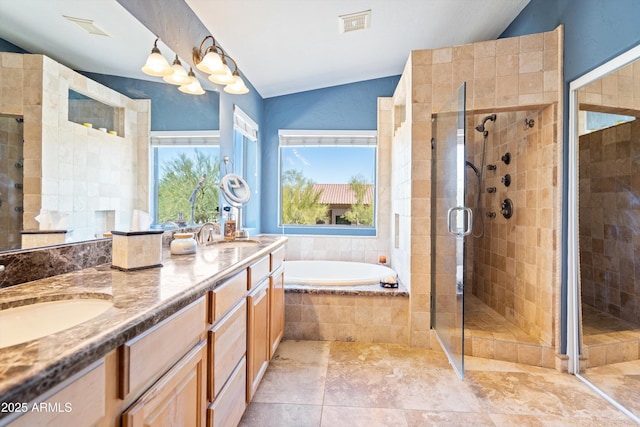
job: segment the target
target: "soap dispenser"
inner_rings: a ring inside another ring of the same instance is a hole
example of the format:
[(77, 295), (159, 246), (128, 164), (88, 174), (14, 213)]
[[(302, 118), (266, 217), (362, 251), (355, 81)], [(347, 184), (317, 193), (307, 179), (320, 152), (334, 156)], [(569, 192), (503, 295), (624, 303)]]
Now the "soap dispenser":
[(236, 221), (233, 216), (231, 212), (231, 208), (227, 206), (223, 208), (226, 213), (227, 211), (227, 218), (224, 225), (224, 240), (231, 241), (235, 240), (236, 234)]

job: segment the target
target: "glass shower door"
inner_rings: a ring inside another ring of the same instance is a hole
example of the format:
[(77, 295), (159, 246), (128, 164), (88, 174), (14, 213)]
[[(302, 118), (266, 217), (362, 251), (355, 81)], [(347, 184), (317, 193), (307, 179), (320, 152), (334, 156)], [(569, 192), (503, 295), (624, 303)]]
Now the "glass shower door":
[(471, 209), (465, 206), (465, 165), (466, 119), (465, 110), (466, 86), (464, 82), (458, 89), (456, 95), (450, 99), (434, 117), (433, 123), (432, 182), (432, 296), (431, 301), (432, 325), (442, 347), (459, 377), (463, 379), (464, 369), (464, 241), (466, 236), (470, 234), (473, 221)]

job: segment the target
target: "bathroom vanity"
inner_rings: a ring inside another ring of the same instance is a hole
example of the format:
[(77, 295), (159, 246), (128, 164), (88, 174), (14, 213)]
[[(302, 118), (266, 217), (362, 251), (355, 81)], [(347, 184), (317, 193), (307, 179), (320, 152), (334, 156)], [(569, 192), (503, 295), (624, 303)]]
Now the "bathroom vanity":
[(0, 309), (17, 305), (64, 299), (105, 299), (112, 302), (112, 307), (90, 320), (53, 334), (0, 349), (0, 426), (69, 425), (133, 426), (154, 425), (216, 426), (237, 425), (283, 335), (284, 319), (283, 261), (286, 238), (278, 236), (258, 236), (254, 245), (199, 246), (196, 254), (173, 256), (167, 251), (163, 254), (163, 267), (121, 272), (107, 264), (14, 286), (0, 290)]

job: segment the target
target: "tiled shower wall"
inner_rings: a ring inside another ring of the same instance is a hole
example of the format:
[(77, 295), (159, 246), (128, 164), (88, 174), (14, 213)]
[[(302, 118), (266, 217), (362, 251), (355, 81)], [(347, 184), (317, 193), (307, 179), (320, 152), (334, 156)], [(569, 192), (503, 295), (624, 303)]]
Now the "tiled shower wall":
[(579, 231), (582, 302), (617, 317), (636, 323), (640, 314), (640, 249), (637, 230), (640, 226), (640, 202), (637, 197), (640, 192), (640, 123), (636, 120), (580, 136), (579, 141)]
[(21, 238), (23, 198), (22, 184), (23, 180), (23, 124), (14, 117), (0, 117), (0, 250), (18, 249), (21, 245)]
[[(547, 344), (553, 343), (554, 320), (553, 311), (549, 308), (554, 306), (554, 254), (559, 251), (559, 238), (554, 222), (555, 195), (558, 191), (556, 111), (553, 105), (541, 111), (522, 111), (498, 113), (496, 122), (487, 122), (488, 135), (480, 203), (483, 211), (477, 212), (477, 178), (469, 167), (467, 173), (468, 205), (474, 208), (474, 214), (483, 215), (474, 224), (474, 234), (482, 237), (468, 237), (466, 275), (469, 286), (465, 288), (485, 303), (533, 337)], [(468, 117), (472, 120), (468, 125), (468, 151), (475, 166), (481, 167), (482, 159), (483, 135), (473, 128), (483, 120), (484, 114)], [(514, 207), (513, 217), (506, 219), (501, 213), (501, 202), (508, 198), (512, 200)], [(502, 160), (502, 155), (511, 153), (511, 162), (507, 165)], [(506, 174), (510, 174), (511, 182), (508, 188), (502, 181)], [(494, 218), (487, 218), (486, 212), (496, 213)], [(488, 170), (487, 165), (495, 165), (497, 170)], [(525, 125), (525, 120), (534, 120), (531, 126)], [(495, 186), (496, 192), (490, 193), (486, 190)], [(485, 224), (483, 234), (480, 220)]]

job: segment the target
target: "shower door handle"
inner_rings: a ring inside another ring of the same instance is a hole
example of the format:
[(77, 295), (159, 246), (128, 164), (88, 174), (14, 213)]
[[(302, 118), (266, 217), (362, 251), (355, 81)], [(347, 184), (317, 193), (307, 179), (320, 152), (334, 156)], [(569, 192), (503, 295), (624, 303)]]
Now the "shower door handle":
[[(469, 235), (472, 231), (473, 217), (473, 213), (470, 208), (458, 206), (449, 209), (447, 215), (447, 224), (448, 232), (459, 237), (463, 237)], [(454, 221), (452, 221), (453, 214), (460, 212), (466, 215), (466, 219), (467, 219), (465, 228), (454, 228)]]

